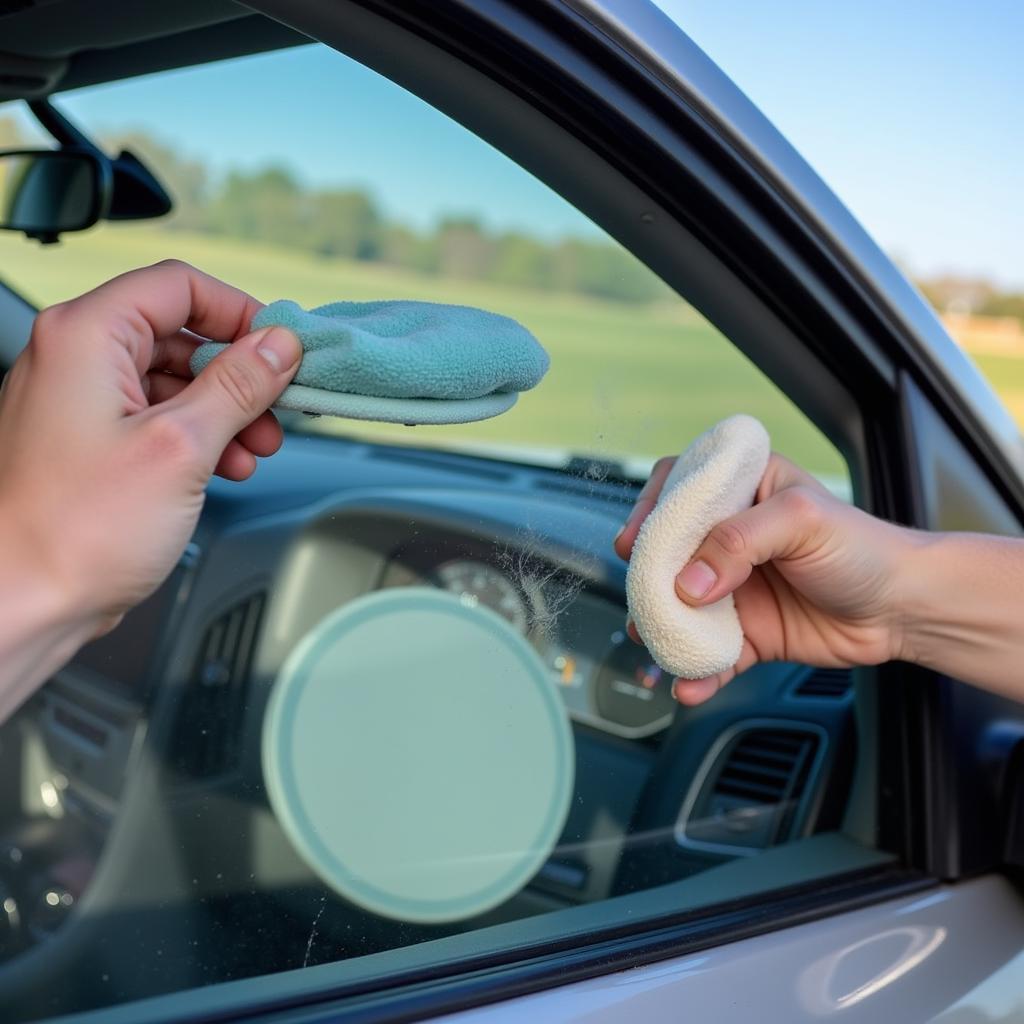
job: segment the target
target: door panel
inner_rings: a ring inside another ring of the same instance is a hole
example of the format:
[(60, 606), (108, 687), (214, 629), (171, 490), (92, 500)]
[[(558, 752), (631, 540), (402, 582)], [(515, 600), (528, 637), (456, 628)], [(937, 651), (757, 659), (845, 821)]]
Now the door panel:
[(512, 1024), (527, 1020), (535, 1024), (623, 1024), (641, 1020), (648, 1024), (676, 1024), (681, 1020), (734, 1024), (815, 1022), (841, 1013), (845, 1024), (940, 1021), (944, 1024), (1024, 1020), (1024, 898), (1004, 878), (988, 877), (688, 956), (471, 1011), (435, 1019), (438, 1024)]

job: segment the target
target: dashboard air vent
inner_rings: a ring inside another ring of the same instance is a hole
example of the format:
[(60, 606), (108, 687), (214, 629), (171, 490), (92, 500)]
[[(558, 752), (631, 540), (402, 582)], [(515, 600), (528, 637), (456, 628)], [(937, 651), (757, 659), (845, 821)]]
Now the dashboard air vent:
[(538, 490), (560, 492), (618, 503), (623, 506), (623, 515), (631, 507), (635, 493), (629, 486), (614, 479), (608, 478), (601, 479), (578, 475), (561, 474), (549, 476), (539, 476), (534, 485)]
[(236, 764), (252, 660), (264, 604), (264, 593), (257, 593), (229, 608), (210, 624), (203, 636), (194, 669), (184, 698), (176, 735), (174, 764), (179, 771), (191, 777), (206, 778), (228, 771)]
[(797, 822), (797, 813), (807, 788), (821, 741), (817, 731), (780, 727), (745, 728), (726, 743), (706, 774), (694, 801), (684, 807), (677, 830), (677, 837), (682, 844), (736, 853), (750, 853), (788, 840)]
[(852, 687), (852, 675), (849, 669), (817, 669), (804, 677), (794, 690), (795, 697), (810, 697), (832, 699), (841, 699), (849, 693)]

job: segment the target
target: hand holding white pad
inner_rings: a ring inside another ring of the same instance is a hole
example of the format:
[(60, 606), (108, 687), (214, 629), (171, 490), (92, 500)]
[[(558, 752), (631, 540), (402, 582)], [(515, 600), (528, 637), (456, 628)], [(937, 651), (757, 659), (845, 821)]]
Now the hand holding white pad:
[(705, 678), (733, 666), (739, 658), (744, 638), (731, 594), (714, 604), (698, 608), (689, 607), (676, 594), (675, 579), (715, 525), (751, 506), (770, 457), (770, 441), (764, 426), (752, 416), (736, 415), (724, 420), (700, 436), (680, 455), (665, 482), (657, 504), (640, 528), (630, 560), (626, 583), (628, 610), (645, 644), (662, 670), (687, 679)]

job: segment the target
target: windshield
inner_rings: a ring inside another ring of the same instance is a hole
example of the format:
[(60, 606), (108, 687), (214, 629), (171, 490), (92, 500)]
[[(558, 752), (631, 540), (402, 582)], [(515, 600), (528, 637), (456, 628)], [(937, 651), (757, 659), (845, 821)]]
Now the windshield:
[[(846, 477), (841, 458), (793, 405), (705, 319), (571, 205), (473, 134), (390, 81), (325, 47), (311, 46), (64, 94), (57, 103), (112, 153), (127, 147), (145, 160), (175, 198), (174, 214), (160, 221), (106, 224), (44, 248), (11, 232), (0, 234), (0, 274), (39, 307), (71, 297), (126, 269), (175, 255), (268, 301), (288, 297), (307, 307), (338, 300), (405, 298), (477, 306), (513, 317), (531, 330), (552, 355), (549, 377), (505, 415), (479, 423), (417, 428), (294, 416), (286, 418), (290, 430), (335, 433), (562, 466), (573, 456), (599, 456), (627, 475), (644, 477), (655, 457), (676, 451), (720, 416), (740, 409), (764, 420), (778, 449), (833, 483)], [(9, 105), (0, 114), (0, 138), (18, 144), (46, 142), (23, 112)]]

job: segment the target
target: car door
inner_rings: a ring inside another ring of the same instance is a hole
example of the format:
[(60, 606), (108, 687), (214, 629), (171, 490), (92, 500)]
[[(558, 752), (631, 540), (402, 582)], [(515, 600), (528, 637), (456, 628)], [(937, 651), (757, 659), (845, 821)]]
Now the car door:
[[(450, 5), (429, 29), (403, 11), (403, 20), (533, 97), (550, 115), (589, 141), (630, 178), (703, 225), (709, 247), (741, 273), (773, 313), (796, 328), (809, 354), (794, 375), (780, 366), (768, 343), (747, 351), (806, 408), (821, 413), (812, 397), (817, 357), (851, 385), (861, 413), (868, 479), (860, 481), (858, 499), (876, 513), (927, 528), (1020, 534), (1022, 448), (1018, 432), (988, 388), (895, 269), (789, 147), (681, 33), (651, 6), (614, 1), (538, 5), (532, 21), (499, 4)], [(947, 884), (926, 894), (843, 914), (839, 902), (816, 923), (726, 946), (671, 960), (648, 946), (647, 957), (628, 942), (603, 948), (597, 969), (574, 949), (562, 962), (562, 975), (600, 976), (566, 988), (547, 989), (552, 974), (520, 981), (545, 992), (445, 1019), (625, 1020), (634, 1015), (676, 1020), (682, 1006), (697, 1019), (811, 1019), (843, 1009), (852, 1019), (955, 1020), (1024, 1016), (1021, 977), (1022, 906), (1014, 877), (1013, 814), (1017, 793), (1013, 755), (1023, 720), (1018, 706), (906, 666), (883, 666), (878, 678), (879, 752), (883, 771), (901, 761), (901, 783), (880, 782), (883, 795), (902, 783), (917, 793), (901, 809), (893, 802), (878, 823), (902, 834), (904, 865)], [(618, 210), (596, 201), (619, 237), (664, 274), (673, 259), (650, 229), (665, 219), (660, 211), (642, 210), (620, 195)], [(496, 45), (510, 26), (542, 70), (506, 66), (502, 75), (480, 54), (482, 38)], [(689, 277), (689, 296), (741, 345), (744, 332), (718, 299)], [(789, 290), (803, 260), (820, 304)], [(993, 943), (980, 942), (971, 922), (993, 922)], [(472, 1004), (490, 998), (478, 992), (464, 997)], [(757, 324), (764, 342), (767, 317)]]
[[(635, 705), (572, 706), (577, 755), (573, 809), (555, 854), (513, 902), (439, 932), (352, 911), (291, 849), (245, 763), (264, 708), (250, 691), (251, 715), (223, 721), (242, 753), (233, 773), (217, 761), (225, 748), (196, 739), (220, 714), (205, 652), (226, 637), (262, 631), (251, 677), (266, 697), (296, 634), (283, 628), (290, 617), (310, 627), (341, 598), (310, 575), (311, 564), (350, 578), (352, 550), (371, 550), (386, 523), (393, 552), (382, 587), (448, 570), (452, 562), (421, 565), (427, 549), (458, 545), (459, 563), (508, 570), (526, 593), (534, 572), (519, 556), (530, 548), (543, 568), (585, 537), (595, 561), (557, 622), (621, 624), (621, 572), (605, 551), (636, 487), (619, 461), (583, 460), (582, 474), (507, 469), (460, 454), (299, 438), (256, 487), (240, 495), (214, 485), (204, 526), (162, 600), (127, 625), (157, 648), (156, 623), (171, 620), (161, 700), (141, 706), (131, 693), (86, 690), (119, 654), (117, 635), (43, 695), (42, 718), (25, 722), (19, 763), (52, 756), (61, 770), (83, 751), (82, 723), (94, 731), (85, 784), (59, 771), (73, 797), (113, 815), (80, 925), (74, 920), (0, 969), (0, 990), (20, 1020), (82, 1010), (94, 1021), (231, 1020), (598, 1019), (680, 1017), (811, 1019), (831, 1013), (911, 1020), (999, 1005), (1024, 932), (1021, 897), (1000, 870), (1014, 856), (1005, 824), (1018, 708), (900, 664), (839, 676), (779, 665), (751, 671), (702, 710), (635, 722)], [(1022, 486), (1016, 439), (976, 377), (915, 295), (792, 151), (675, 27), (645, 3), (432, 3), (282, 1), (251, 6), (382, 73), (459, 121), (569, 200), (716, 326), (693, 340), (694, 362), (656, 361), (643, 386), (669, 379), (683, 407), (705, 393), (757, 403), (767, 381), (741, 392), (739, 361), (700, 379), (696, 356), (731, 343), (783, 391), (795, 409), (764, 406), (777, 436), (866, 509), (919, 526), (1019, 532)], [(751, 805), (751, 780), (741, 763), (782, 761), (803, 789), (759, 802), (779, 814), (767, 839), (730, 811)], [(595, 306), (593, 324), (614, 324), (611, 346), (637, 350), (646, 322), (634, 308)], [(31, 799), (73, 809), (44, 767)], [(640, 399), (619, 415), (617, 440), (644, 426)], [(619, 638), (607, 663), (614, 682), (621, 648), (632, 670), (649, 668)], [(103, 771), (114, 759), (127, 776), (109, 796)], [(663, 421), (683, 435), (692, 426), (668, 401)], [(551, 316), (555, 364), (570, 351)], [(603, 413), (615, 408), (616, 388), (590, 397)], [(568, 655), (554, 645), (549, 669), (564, 675)], [(217, 646), (216, 670), (245, 661)], [(345, 492), (347, 473), (363, 473), (359, 494)], [(545, 524), (542, 535), (522, 533), (522, 521)], [(412, 537), (441, 522), (427, 544)]]

